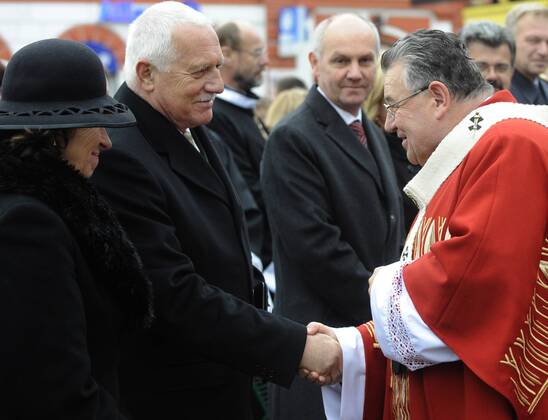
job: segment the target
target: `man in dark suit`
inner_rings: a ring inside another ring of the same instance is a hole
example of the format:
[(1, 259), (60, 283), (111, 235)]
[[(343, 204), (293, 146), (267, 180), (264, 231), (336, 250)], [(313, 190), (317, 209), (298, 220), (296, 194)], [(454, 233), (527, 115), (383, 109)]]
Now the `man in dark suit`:
[[(390, 263), (398, 259), (403, 235), (401, 200), (387, 143), (380, 129), (362, 114), (361, 107), (373, 84), (379, 50), (379, 37), (374, 25), (355, 15), (338, 15), (323, 21), (315, 30), (315, 49), (308, 55), (317, 85), (312, 87), (303, 105), (276, 127), (267, 143), (263, 164), (262, 184), (274, 241), (274, 260), (276, 269), (277, 291), (274, 312), (304, 323), (316, 320), (339, 326), (355, 325), (371, 319), (368, 290), (368, 279), (376, 266)], [(273, 419), (324, 419), (320, 389), (298, 379), (289, 391), (273, 387)]]
[(123, 402), (132, 419), (250, 419), (252, 374), (288, 387), (298, 367), (318, 364), (317, 349), (324, 341), (332, 355), (331, 361), (320, 367), (327, 376), (337, 376), (340, 351), (337, 341), (312, 340), (302, 325), (272, 315), (251, 305), (255, 288), (243, 213), (227, 175), (201, 126), (211, 120), (213, 100), (223, 87), (219, 71), (223, 58), (216, 34), (205, 16), (178, 2), (163, 2), (151, 6), (131, 25), (126, 50), (126, 83), (116, 93), (118, 100), (128, 105), (137, 118), (138, 126), (110, 133), (114, 148), (102, 158), (102, 164), (93, 179), (115, 209), (120, 220), (140, 253), (145, 269), (153, 284), (156, 319), (150, 331), (126, 338), (121, 359), (121, 393)]
[(250, 237), (252, 251), (260, 258), (265, 269), (271, 261), (272, 255), (271, 235), (266, 215), (260, 183), (260, 165), (264, 150), (267, 130), (264, 124), (255, 113), (255, 107), (259, 98), (251, 89), (261, 85), (263, 73), (268, 63), (267, 55), (264, 42), (254, 27), (245, 22), (228, 22), (216, 28), (225, 61), (220, 71), (225, 87), (215, 102), (213, 110), (213, 117), (208, 126), (219, 134), (220, 138), (228, 145), (241, 172), (262, 214), (262, 228), (259, 236), (255, 231)]
[(510, 91), (519, 103), (542, 105), (548, 105), (548, 82), (539, 76), (548, 69), (548, 9), (545, 5), (524, 3), (514, 7), (508, 14), (506, 18), (506, 26), (513, 34), (516, 44), (516, 51), (515, 68)]

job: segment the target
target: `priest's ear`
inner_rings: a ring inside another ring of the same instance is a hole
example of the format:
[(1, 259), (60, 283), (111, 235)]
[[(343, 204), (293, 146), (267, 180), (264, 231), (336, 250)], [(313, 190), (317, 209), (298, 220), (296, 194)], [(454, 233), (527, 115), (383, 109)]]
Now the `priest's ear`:
[(434, 81), (429, 84), (428, 90), (434, 102), (434, 115), (438, 120), (443, 118), (446, 114), (450, 107), (453, 101), (453, 99), (448, 88), (444, 83), (438, 81)]

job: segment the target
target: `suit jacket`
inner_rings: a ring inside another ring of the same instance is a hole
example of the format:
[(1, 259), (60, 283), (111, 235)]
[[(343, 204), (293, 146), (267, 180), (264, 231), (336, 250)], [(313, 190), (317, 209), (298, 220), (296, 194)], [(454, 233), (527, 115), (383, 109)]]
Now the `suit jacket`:
[(261, 193), (260, 180), (260, 164), (263, 155), (265, 144), (265, 140), (254, 118), (254, 113), (253, 109), (246, 109), (219, 98), (214, 102), (214, 111), (213, 118), (208, 125), (211, 129), (217, 132), (230, 148), (244, 178), (247, 182), (257, 202), (262, 206), (263, 202)]
[[(369, 148), (362, 147), (355, 135), (324, 97), (313, 87), (302, 105), (292, 114), (277, 125), (267, 143), (263, 164), (262, 185), (273, 236), (273, 246), (277, 285), (275, 312), (304, 323), (315, 320), (334, 326), (353, 326), (371, 319), (368, 290), (368, 279), (376, 266), (387, 264), (398, 259), (403, 235), (403, 228), (401, 200), (389, 150), (382, 132), (371, 121), (363, 120)], [(299, 381), (288, 391), (279, 390), (279, 395), (274, 394), (274, 418), (286, 419), (323, 418), (323, 411), (319, 390)]]
[(127, 342), (122, 356), (121, 387), (122, 398), (135, 419), (208, 418), (248, 418), (251, 389), (251, 375), (257, 375), (285, 386), (290, 385), (302, 355), (306, 334), (304, 327), (290, 321), (276, 318), (248, 304), (252, 298), (253, 277), (242, 209), (224, 170), (203, 129), (198, 128), (191, 131), (200, 149), (200, 153), (186, 140), (172, 124), (123, 84), (115, 98), (129, 106), (137, 118), (139, 126), (109, 131), (114, 147), (102, 157), (100, 168), (93, 178), (117, 212), (121, 222), (138, 249), (154, 288), (156, 320), (150, 333), (140, 335)]
[[(262, 231), (259, 236), (254, 232), (251, 239), (254, 252), (261, 258), (264, 266), (270, 263), (272, 256), (271, 236), (265, 209), (263, 196), (260, 183), (260, 167), (265, 145), (265, 139), (255, 119), (253, 109), (243, 108), (219, 98), (214, 103), (213, 119), (207, 126), (215, 131), (229, 147), (242, 175), (246, 181), (256, 203), (261, 211), (262, 219)], [(249, 93), (250, 97), (257, 98), (253, 94)]]
[(542, 105), (548, 105), (548, 81), (545, 80), (539, 77), (538, 80), (539, 84), (538, 89), (534, 83), (529, 80), (516, 70), (513, 75), (510, 90), (512, 94), (516, 99), (518, 103)]
[(206, 132), (211, 144), (214, 148), (236, 191), (244, 212), (251, 249), (258, 257), (261, 252), (264, 239), (264, 227), (265, 219), (263, 215), (263, 211), (259, 208), (252, 194), (235, 161), (230, 148), (215, 131), (206, 128)]

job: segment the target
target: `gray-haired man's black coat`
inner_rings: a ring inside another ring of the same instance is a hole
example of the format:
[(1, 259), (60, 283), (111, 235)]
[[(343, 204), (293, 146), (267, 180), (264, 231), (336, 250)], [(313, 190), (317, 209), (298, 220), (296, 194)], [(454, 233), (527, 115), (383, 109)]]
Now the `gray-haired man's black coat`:
[(252, 299), (253, 276), (243, 212), (230, 182), (202, 127), (191, 130), (201, 152), (197, 152), (175, 126), (123, 84), (115, 97), (128, 105), (137, 118), (138, 126), (110, 131), (113, 149), (101, 155), (101, 164), (93, 178), (118, 215), (141, 256), (145, 270), (153, 284), (156, 319), (151, 330), (126, 342), (121, 358), (121, 396), (134, 419), (249, 419), (252, 393), (251, 378), (253, 374), (286, 386), (291, 383), (301, 359), (306, 338), (306, 328), (291, 321), (277, 318), (248, 304)]

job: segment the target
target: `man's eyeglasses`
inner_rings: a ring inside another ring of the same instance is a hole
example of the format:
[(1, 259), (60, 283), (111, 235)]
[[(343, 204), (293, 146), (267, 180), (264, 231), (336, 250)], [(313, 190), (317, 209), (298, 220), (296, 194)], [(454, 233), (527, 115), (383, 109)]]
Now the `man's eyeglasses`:
[(429, 84), (416, 91), (410, 95), (392, 104), (388, 104), (384, 103), (384, 106), (387, 113), (391, 118), (394, 118), (397, 111), (403, 104), (406, 101), (410, 99), (423, 92), (429, 88)]

